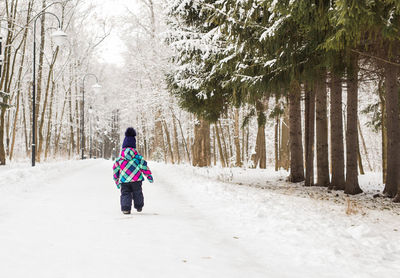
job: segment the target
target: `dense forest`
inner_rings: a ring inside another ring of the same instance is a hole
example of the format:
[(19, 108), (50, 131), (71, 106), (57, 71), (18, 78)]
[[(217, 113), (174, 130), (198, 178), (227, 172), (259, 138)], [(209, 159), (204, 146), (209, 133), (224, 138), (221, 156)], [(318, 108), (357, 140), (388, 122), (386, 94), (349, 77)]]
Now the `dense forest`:
[(217, 138), (221, 165), (227, 165), (225, 154), (221, 142), (221, 130), (218, 125), (218, 120), (232, 113), (235, 164), (240, 167), (242, 160), (239, 138), (239, 128), (245, 128), (246, 120), (239, 124), (237, 112), (240, 107), (249, 105), (251, 109), (246, 117), (256, 116), (258, 125), (255, 153), (252, 157), (255, 166), (265, 167), (265, 129), (266, 107), (273, 98), (277, 104), (271, 113), (285, 118), (289, 130), (281, 129), (284, 151), (276, 150), (276, 160), (283, 158), (290, 173), (289, 178), (290, 182), (304, 182), (305, 186), (325, 186), (351, 194), (362, 193), (358, 183), (358, 165), (360, 160), (359, 117), (358, 101), (364, 97), (360, 84), (373, 81), (380, 100), (376, 103), (370, 103), (369, 109), (375, 112), (371, 121), (382, 134), (382, 165), (385, 187), (384, 193), (389, 197), (395, 197), (394, 201), (400, 201), (399, 186), (399, 94), (399, 75), (400, 3), (396, 1), (275, 1), (175, 1), (169, 10), (170, 35), (167, 42), (174, 47), (173, 61), (177, 66), (168, 76), (168, 88), (179, 100), (181, 106), (197, 116), (198, 122), (195, 128), (195, 142), (193, 152), (193, 165), (203, 166), (210, 165), (210, 123)]

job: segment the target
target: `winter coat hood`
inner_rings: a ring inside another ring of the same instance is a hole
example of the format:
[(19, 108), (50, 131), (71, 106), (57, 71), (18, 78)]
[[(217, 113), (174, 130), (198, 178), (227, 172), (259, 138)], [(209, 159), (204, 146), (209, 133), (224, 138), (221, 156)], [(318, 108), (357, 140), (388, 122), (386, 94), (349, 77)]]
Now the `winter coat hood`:
[(123, 148), (120, 155), (121, 159), (126, 160), (132, 160), (138, 153), (135, 149), (130, 147), (125, 147), (127, 148)]

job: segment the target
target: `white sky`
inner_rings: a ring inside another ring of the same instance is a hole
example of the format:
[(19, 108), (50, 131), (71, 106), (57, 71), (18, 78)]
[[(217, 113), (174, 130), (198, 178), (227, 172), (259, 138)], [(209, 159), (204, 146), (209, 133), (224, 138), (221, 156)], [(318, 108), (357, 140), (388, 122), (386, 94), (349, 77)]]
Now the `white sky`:
[[(123, 61), (121, 54), (124, 50), (124, 45), (119, 36), (118, 31), (118, 25), (115, 25), (111, 33), (99, 47), (99, 53), (100, 59), (107, 63), (112, 63), (118, 65), (122, 65)], [(129, 9), (133, 10), (138, 7), (137, 0), (91, 0), (97, 7), (97, 13), (105, 17), (114, 19), (117, 23), (118, 18), (126, 13), (126, 7), (129, 7)]]

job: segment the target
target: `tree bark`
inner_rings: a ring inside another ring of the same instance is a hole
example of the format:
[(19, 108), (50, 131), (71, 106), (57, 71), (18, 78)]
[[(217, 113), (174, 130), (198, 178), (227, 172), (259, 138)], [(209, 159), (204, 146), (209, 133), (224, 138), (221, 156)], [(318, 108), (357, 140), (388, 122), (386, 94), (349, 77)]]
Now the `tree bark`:
[(280, 123), (281, 128), (279, 133), (280, 137), (279, 152), (279, 167), (281, 167), (287, 171), (289, 170), (290, 166), (290, 145), (289, 114), (289, 105), (290, 104), (286, 103), (284, 111), (284, 115), (283, 119)]
[(320, 72), (316, 82), (316, 139), (317, 161), (317, 186), (325, 187), (330, 185), (329, 165), (328, 138), (327, 107), (327, 101), (326, 78), (326, 71), (324, 70)]
[(46, 87), (44, 95), (44, 101), (42, 109), (41, 117), (40, 117), (38, 133), (39, 138), (39, 142), (37, 150), (38, 154), (38, 157), (41, 157), (43, 151), (43, 147), (45, 143), (45, 139), (43, 135), (44, 133), (43, 128), (44, 130), (45, 117), (47, 109), (49, 96), (49, 93), (51, 85), (51, 78), (56, 60), (58, 55), (59, 48), (58, 46), (53, 54), (52, 60), (50, 65), (48, 74), (47, 79)]
[[(36, 109), (35, 119), (32, 119), (36, 122), (35, 129), (35, 140), (36, 146), (41, 143), (37, 141), (38, 135), (38, 120), (39, 116), (42, 91), (42, 87), (43, 65), (44, 60), (45, 38), (45, 20), (46, 16), (47, 15), (43, 14), (40, 21), (41, 22), (40, 43), (39, 55), (38, 68), (37, 78), (36, 93), (36, 104), (35, 111)], [(40, 153), (38, 150), (36, 153), (36, 161), (40, 162)], [(46, 5), (46, 0), (42, 0), (42, 10), (45, 9)]]
[(359, 143), (358, 145), (357, 154), (357, 158), (359, 170), (359, 174), (361, 175), (365, 175), (365, 173), (364, 169), (361, 155)]
[(163, 123), (165, 131), (167, 142), (168, 150), (170, 154), (171, 162), (173, 164), (175, 164), (174, 153), (173, 155), (172, 145), (170, 137), (170, 135), (167, 124), (166, 123), (164, 119), (163, 122)]
[[(10, 93), (9, 90), (9, 83), (11, 83), (9, 76), (10, 66), (11, 52), (10, 48), (12, 38), (13, 39), (16, 15), (16, 11), (17, 1), (11, 1), (11, 7), (9, 12), (8, 1), (6, 1), (5, 6), (6, 11), (7, 15), (7, 38), (4, 45), (6, 46), (4, 52), (4, 62), (1, 75), (0, 86), (0, 90), (3, 90), (6, 94)], [(0, 165), (6, 165), (6, 155), (4, 147), (4, 138), (5, 122), (5, 118), (7, 107), (1, 107), (0, 120)], [(4, 104), (8, 104), (8, 96), (4, 96), (2, 101)]]
[(203, 119), (199, 119), (199, 121), (195, 125), (195, 138), (193, 146), (193, 166), (204, 167), (210, 166), (210, 154), (211, 156), (210, 149), (211, 145), (210, 144), (210, 123)]
[[(23, 44), (22, 49), (22, 55), (18, 72), (17, 83), (16, 88), (17, 92), (16, 109), (13, 125), (12, 140), (11, 145), (10, 156), (10, 160), (12, 160), (13, 156), (15, 143), (16, 133), (16, 128), (19, 114), (20, 106), (21, 83), (23, 66), (24, 66), (26, 52), (26, 48), (27, 38), (28, 29), (27, 27), (24, 31), (22, 40)], [(28, 24), (30, 20), (30, 15), (32, 10), (32, 6), (30, 1), (28, 4), (28, 9), (26, 21), (26, 24)]]
[(219, 154), (221, 165), (222, 167), (226, 167), (225, 159), (224, 157), (222, 145), (221, 141), (220, 134), (217, 123), (216, 122), (214, 126), (215, 130), (217, 139)]
[(373, 168), (372, 168), (368, 153), (368, 148), (367, 150), (366, 144), (362, 131), (360, 122), (358, 119), (358, 127), (359, 133), (361, 140), (365, 155), (366, 160), (370, 171), (372, 172), (373, 170)]
[[(20, 99), (22, 100), (23, 118), (23, 123), (25, 142), (25, 152), (28, 157), (29, 154), (29, 137), (27, 129), (26, 111), (25, 100), (24, 102), (25, 98), (23, 97)], [(30, 83), (29, 87), (28, 92), (29, 99), (31, 99), (31, 89), (32, 87), (30, 82), (29, 85)]]
[(315, 132), (314, 134), (315, 126), (315, 94), (314, 90), (309, 88), (306, 85), (305, 96), (305, 135), (306, 157), (306, 173), (305, 186), (314, 186), (314, 138)]
[(215, 126), (214, 124), (213, 131), (213, 156), (214, 166), (216, 166), (217, 155), (216, 144), (216, 135)]
[(64, 121), (63, 120), (66, 106), (68, 98), (68, 91), (66, 91), (65, 94), (63, 103), (62, 108), (61, 114), (58, 127), (56, 127), (55, 134), (55, 141), (54, 146), (55, 146), (53, 155), (55, 156), (60, 148), (59, 145), (61, 134), (61, 133), (63, 129), (63, 125)]
[(381, 145), (382, 151), (382, 180), (383, 184), (386, 184), (387, 166), (387, 125), (386, 116), (387, 112), (386, 109), (385, 90), (383, 86), (384, 81), (382, 77), (379, 78), (378, 88), (378, 92), (380, 100), (381, 116), (381, 129), (382, 147)]
[(188, 162), (191, 163), (191, 159), (190, 152), (188, 147), (187, 142), (185, 139), (185, 138), (182, 127), (181, 123), (179, 119), (177, 119), (180, 129), (182, 138), (186, 152), (187, 156)]
[(236, 155), (236, 167), (241, 167), (242, 165), (241, 153), (240, 142), (239, 135), (240, 137), (239, 120), (239, 108), (234, 108), (234, 140)]
[(179, 146), (178, 134), (177, 129), (175, 116), (173, 114), (173, 120), (174, 142), (174, 146), (175, 152), (177, 159), (177, 163), (180, 164), (181, 162), (181, 160)]
[(54, 98), (55, 90), (55, 81), (51, 81), (52, 83), (51, 88), (50, 105), (48, 115), (47, 127), (46, 138), (45, 152), (44, 159), (47, 160), (48, 155), (50, 151), (51, 139), (51, 132), (53, 123), (52, 119), (53, 109)]
[(290, 85), (289, 100), (289, 127), (290, 131), (289, 135), (290, 151), (290, 173), (289, 180), (295, 183), (299, 182), (304, 181), (303, 149), (302, 140), (301, 112), (301, 107), (300, 103), (301, 91), (298, 81), (293, 80)]
[(358, 111), (358, 58), (355, 54), (351, 54), (350, 62), (347, 68), (347, 119), (346, 142), (346, 172), (345, 193), (352, 195), (362, 193), (361, 189), (358, 182), (357, 160), (358, 142), (358, 131), (357, 127)]
[(229, 153), (231, 159), (233, 156), (232, 141), (230, 129), (230, 125), (231, 119), (228, 113), (227, 121), (228, 119), (228, 124), (226, 126), (228, 137), (228, 141)]
[(223, 150), (225, 162), (226, 167), (230, 167), (230, 161), (227, 149), (227, 146), (225, 138), (224, 131), (220, 120), (219, 123), (219, 127), (220, 137), (223, 144)]
[[(152, 150), (152, 158), (155, 159), (159, 159), (160, 154), (165, 156), (164, 151), (164, 141), (162, 129), (161, 116), (162, 114), (160, 109), (158, 107), (155, 117), (154, 136), (154, 142)], [(157, 157), (154, 157), (155, 154)]]
[(332, 176), (331, 187), (335, 190), (344, 190), (345, 181), (344, 166), (344, 155), (343, 132), (343, 126), (342, 103), (342, 85), (341, 76), (332, 71), (331, 80), (330, 111), (331, 133), (331, 150), (332, 172)]
[(256, 142), (256, 146), (255, 150), (256, 152), (253, 158), (253, 162), (255, 169), (259, 164), (259, 166), (262, 170), (266, 168), (266, 157), (265, 126), (266, 120), (264, 112), (265, 112), (265, 105), (263, 101), (261, 100), (257, 100), (256, 104), (257, 118), (258, 128)]
[(68, 101), (69, 99), (69, 112), (70, 130), (70, 154), (74, 153), (75, 151), (75, 147), (76, 147), (74, 138), (74, 122), (73, 118), (72, 101), (72, 95), (71, 88), (69, 88), (67, 92), (68, 95), (69, 93)]
[(276, 116), (275, 123), (275, 139), (274, 143), (275, 155), (275, 171), (278, 171), (280, 166), (279, 151), (279, 132), (280, 120), (278, 116)]
[[(398, 73), (398, 66), (388, 63), (384, 63), (385, 86), (386, 100), (387, 135), (387, 172), (386, 183), (384, 191), (384, 194), (390, 197), (395, 197), (400, 185), (399, 177), (400, 179), (399, 168), (400, 129), (399, 110), (399, 96)], [(398, 53), (398, 41), (391, 44), (391, 53), (388, 52), (388, 56), (391, 61), (397, 59)], [(400, 197), (398, 194), (397, 197)]]

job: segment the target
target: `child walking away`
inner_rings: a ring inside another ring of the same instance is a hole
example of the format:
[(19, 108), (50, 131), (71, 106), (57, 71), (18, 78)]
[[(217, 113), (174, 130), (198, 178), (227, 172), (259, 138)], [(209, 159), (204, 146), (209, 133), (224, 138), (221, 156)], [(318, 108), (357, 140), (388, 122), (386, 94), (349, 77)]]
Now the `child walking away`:
[(130, 126), (125, 133), (125, 138), (123, 142), (121, 154), (120, 155), (115, 162), (113, 166), (113, 178), (116, 184), (117, 188), (121, 190), (121, 195), (120, 199), (121, 205), (121, 209), (124, 214), (131, 214), (132, 199), (134, 202), (134, 208), (139, 212), (141, 212), (144, 205), (144, 198), (142, 190), (142, 183), (145, 175), (150, 183), (154, 181), (151, 172), (147, 165), (147, 163), (144, 159), (136, 150), (136, 131)]

